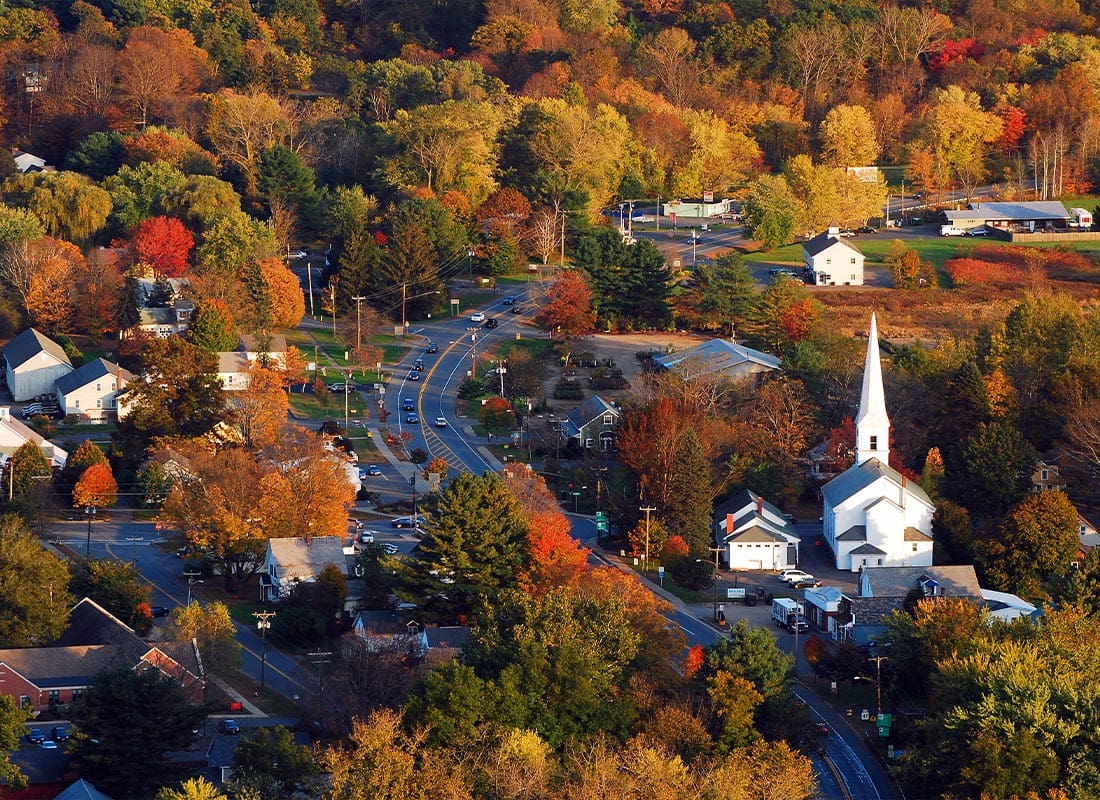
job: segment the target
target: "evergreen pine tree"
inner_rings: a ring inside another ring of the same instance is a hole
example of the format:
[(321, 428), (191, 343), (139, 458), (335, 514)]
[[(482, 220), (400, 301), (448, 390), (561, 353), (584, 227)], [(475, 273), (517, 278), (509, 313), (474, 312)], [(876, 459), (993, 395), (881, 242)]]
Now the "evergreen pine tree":
[(712, 544), (711, 528), (712, 506), (710, 487), (710, 467), (697, 435), (693, 429), (688, 429), (682, 437), (677, 450), (674, 473), (671, 479), (668, 495), (669, 507), (663, 511), (662, 516), (671, 535), (679, 535), (688, 543), (692, 557), (707, 558)]

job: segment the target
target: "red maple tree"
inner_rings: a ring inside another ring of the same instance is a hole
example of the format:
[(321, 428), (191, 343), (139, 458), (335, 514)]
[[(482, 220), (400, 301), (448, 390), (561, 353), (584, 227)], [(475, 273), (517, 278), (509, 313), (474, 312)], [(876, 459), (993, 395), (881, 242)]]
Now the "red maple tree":
[(179, 277), (186, 272), (190, 255), (194, 245), (194, 237), (181, 222), (175, 218), (160, 216), (143, 221), (138, 227), (133, 238), (133, 245), (141, 260), (149, 263), (157, 274), (169, 277)]

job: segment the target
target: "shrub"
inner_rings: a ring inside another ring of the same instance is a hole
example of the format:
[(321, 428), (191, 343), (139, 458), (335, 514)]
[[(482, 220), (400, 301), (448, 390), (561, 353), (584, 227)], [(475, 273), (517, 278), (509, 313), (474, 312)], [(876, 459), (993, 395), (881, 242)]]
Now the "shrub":
[(975, 258), (955, 258), (945, 261), (945, 268), (957, 288), (974, 284), (984, 284), (1004, 286), (1021, 286), (1030, 284), (1031, 278), (1026, 269), (1004, 262), (989, 261)]
[(556, 383), (553, 393), (554, 399), (569, 400), (583, 400), (584, 394), (582, 387), (577, 381), (572, 380), (562, 379)]
[(617, 368), (607, 367), (599, 367), (592, 372), (591, 377), (592, 387), (597, 391), (622, 389), (629, 388), (629, 384), (624, 378), (621, 370)]
[(669, 574), (676, 583), (686, 589), (698, 591), (712, 586), (714, 579), (713, 563), (705, 561), (700, 561), (690, 558), (681, 558), (668, 566)]
[(474, 400), (487, 393), (487, 389), (485, 381), (475, 378), (468, 377), (464, 379), (457, 392), (457, 398), (465, 400)]
[(511, 405), (506, 399), (499, 397), (493, 397), (486, 401), (480, 410), (480, 422), (486, 427), (492, 429), (510, 429), (515, 424), (515, 415)]

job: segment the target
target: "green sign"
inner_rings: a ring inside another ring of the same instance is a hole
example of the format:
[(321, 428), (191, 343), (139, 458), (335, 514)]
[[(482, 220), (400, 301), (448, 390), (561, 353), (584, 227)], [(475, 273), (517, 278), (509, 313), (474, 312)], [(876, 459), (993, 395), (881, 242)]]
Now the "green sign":
[(596, 528), (598, 532), (607, 532), (609, 529), (609, 525), (607, 516), (605, 512), (597, 511), (595, 517)]
[(888, 713), (882, 713), (877, 716), (876, 723), (878, 730), (879, 737), (889, 737), (892, 720), (892, 715)]

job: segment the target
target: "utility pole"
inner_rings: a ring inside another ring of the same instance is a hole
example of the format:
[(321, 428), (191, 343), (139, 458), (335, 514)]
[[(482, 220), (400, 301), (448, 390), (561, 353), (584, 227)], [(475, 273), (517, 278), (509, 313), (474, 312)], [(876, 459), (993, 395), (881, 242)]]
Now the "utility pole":
[(330, 287), (333, 321), (333, 336), (336, 337), (336, 309), (335, 284), (330, 281)]
[(361, 349), (361, 302), (365, 300), (366, 296), (356, 296), (350, 298), (356, 302), (356, 349)]
[(869, 657), (869, 660), (876, 662), (876, 682), (877, 704), (877, 714), (876, 719), (881, 716), (882, 711), (881, 696), (881, 660), (888, 660), (889, 656), (877, 656)]
[(656, 510), (655, 507), (648, 506), (638, 509), (645, 514), (645, 529), (646, 537), (644, 563), (644, 573), (648, 575), (649, 565), (649, 554), (650, 532), (650, 513)]
[(498, 372), (500, 383), (500, 394), (501, 398), (504, 398), (504, 377), (506, 370), (504, 366), (507, 362), (503, 359), (498, 359)]
[(347, 431), (349, 424), (349, 405), (350, 383), (352, 372), (349, 370), (346, 374), (344, 383), (345, 405), (345, 431)]
[(310, 315), (314, 317), (314, 301), (312, 283), (312, 279), (311, 264), (307, 258), (307, 282), (309, 295), (310, 309)]
[(561, 239), (560, 263), (560, 267), (564, 268), (565, 241), (566, 219), (566, 213), (563, 209), (562, 214)]
[(90, 559), (90, 545), (91, 539), (92, 521), (97, 511), (96, 507), (90, 505), (85, 507), (85, 513), (87, 517), (86, 557), (86, 561)]
[(271, 627), (270, 619), (276, 616), (276, 612), (270, 611), (266, 612), (262, 611), (253, 612), (253, 616), (257, 619), (257, 627), (261, 634), (262, 644), (261, 671), (261, 680), (260, 687), (261, 691), (265, 688), (266, 670), (266, 656), (267, 652), (266, 641), (266, 630)]
[(715, 622), (719, 623), (718, 608), (718, 596), (717, 592), (718, 588), (719, 556), (724, 548), (720, 547), (714, 547), (709, 549), (714, 553), (715, 558), (714, 562), (713, 585), (713, 617)]
[(476, 361), (476, 329), (474, 329), (475, 332), (471, 332), (471, 378), (476, 378), (477, 361)]
[(406, 303), (407, 283), (402, 281), (402, 304), (401, 325), (402, 335), (404, 334), (406, 322)]

